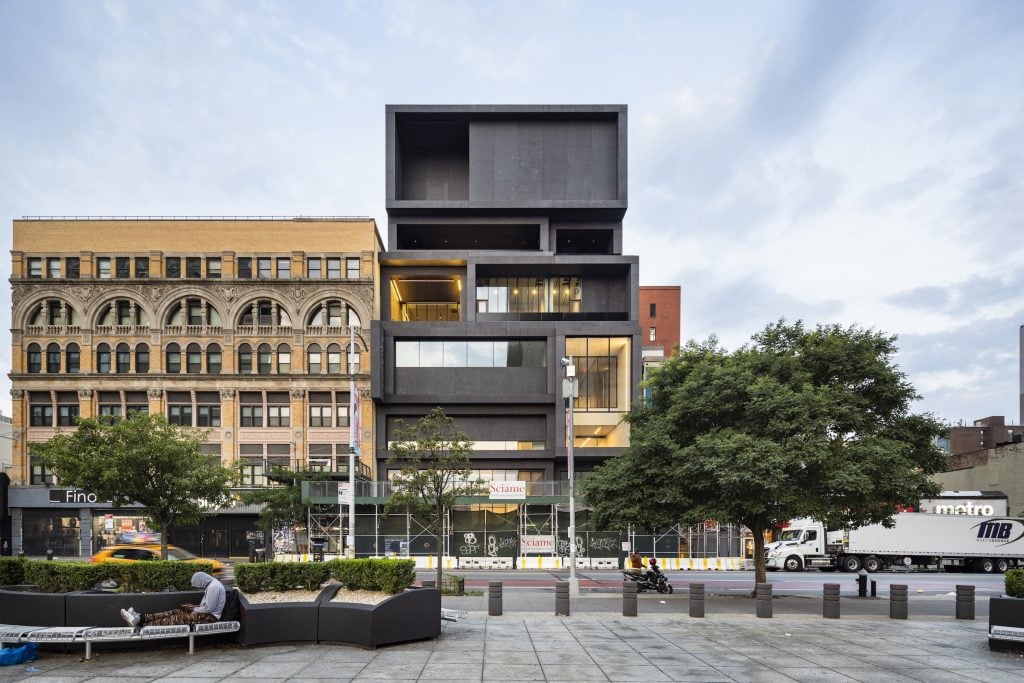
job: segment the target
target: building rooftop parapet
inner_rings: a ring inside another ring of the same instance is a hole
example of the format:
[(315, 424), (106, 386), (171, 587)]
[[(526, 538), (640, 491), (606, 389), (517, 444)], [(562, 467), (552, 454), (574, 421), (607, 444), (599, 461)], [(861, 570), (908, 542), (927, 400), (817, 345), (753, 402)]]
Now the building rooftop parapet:
[(32, 221), (78, 221), (101, 220), (134, 221), (144, 220), (161, 221), (222, 221), (226, 220), (239, 221), (277, 221), (284, 220), (307, 221), (369, 221), (374, 219), (367, 216), (322, 216), (256, 215), (248, 216), (236, 215), (232, 216), (228, 215), (219, 216), (211, 215), (184, 215), (178, 216), (156, 215), (149, 216), (83, 215), (71, 215), (37, 216), (22, 216), (17, 220)]

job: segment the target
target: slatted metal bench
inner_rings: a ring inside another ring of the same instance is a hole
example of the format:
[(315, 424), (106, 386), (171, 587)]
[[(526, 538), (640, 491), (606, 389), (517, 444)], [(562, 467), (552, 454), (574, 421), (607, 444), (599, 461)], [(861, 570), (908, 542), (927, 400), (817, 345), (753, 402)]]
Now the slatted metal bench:
[(96, 642), (130, 642), (142, 640), (153, 640), (177, 638), (189, 638), (189, 654), (195, 654), (195, 636), (235, 632), (240, 629), (240, 621), (220, 621), (211, 623), (188, 625), (161, 625), (136, 628), (127, 626), (119, 627), (51, 627), (0, 625), (0, 645), (30, 642), (45, 643), (85, 643), (85, 659), (90, 661), (92, 653), (92, 644)]

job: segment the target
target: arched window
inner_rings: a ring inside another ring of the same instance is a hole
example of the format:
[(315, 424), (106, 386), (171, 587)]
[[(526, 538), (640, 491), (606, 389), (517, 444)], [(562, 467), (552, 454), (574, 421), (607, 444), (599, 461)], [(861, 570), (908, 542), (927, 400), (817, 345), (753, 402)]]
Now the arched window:
[(47, 299), (33, 307), (28, 317), (27, 325), (31, 327), (78, 325), (77, 316), (72, 306), (58, 299)]
[(321, 374), (322, 370), (322, 355), (320, 346), (317, 344), (312, 344), (308, 347), (307, 354), (307, 372), (310, 374)]
[(206, 352), (207, 356), (207, 374), (220, 374), (222, 366), (222, 349), (218, 344), (214, 343), (208, 345)]
[(27, 371), (34, 374), (41, 373), (42, 365), (42, 355), (41, 348), (38, 344), (34, 343), (28, 346), (27, 351)]
[(341, 347), (337, 344), (330, 344), (327, 349), (327, 358), (328, 374), (340, 374), (342, 370), (341, 351)]
[(272, 370), (272, 359), (273, 357), (272, 350), (269, 344), (261, 344), (258, 348), (258, 374), (265, 375), (271, 374)]
[(130, 346), (126, 343), (119, 343), (116, 348), (116, 373), (126, 373), (130, 372), (130, 365), (131, 351)]
[(201, 348), (198, 343), (192, 343), (187, 346), (186, 353), (186, 372), (190, 374), (199, 374), (202, 370), (202, 357)]
[(216, 308), (211, 304), (197, 297), (191, 297), (173, 305), (169, 310), (166, 321), (166, 326), (218, 327), (222, 325), (221, 318)]
[(290, 317), (282, 305), (269, 299), (261, 299), (250, 303), (243, 308), (240, 315), (238, 325), (243, 326), (282, 327), (291, 328), (292, 324)]
[(150, 368), (150, 350), (147, 344), (141, 343), (136, 346), (135, 351), (136, 356), (135, 371), (138, 374), (145, 374), (149, 372)]
[(287, 374), (291, 372), (291, 353), (290, 346), (286, 344), (280, 344), (277, 349), (277, 370), (278, 374)]
[(55, 343), (50, 343), (47, 348), (46, 373), (60, 373), (61, 357), (61, 352), (59, 344)]
[(106, 304), (101, 308), (97, 320), (97, 332), (102, 333), (111, 333), (114, 327), (133, 327), (140, 326), (148, 328), (149, 324), (148, 317), (142, 307), (128, 299), (117, 299)]
[(109, 345), (105, 343), (102, 343), (97, 346), (96, 355), (97, 362), (96, 365), (96, 372), (106, 374), (111, 372), (111, 351)]
[(247, 375), (253, 373), (252, 360), (252, 347), (248, 344), (241, 344), (238, 348), (238, 373)]
[(166, 348), (166, 364), (165, 371), (168, 373), (181, 373), (181, 353), (180, 346), (176, 343), (170, 343)]
[(78, 345), (74, 343), (69, 343), (65, 352), (65, 373), (76, 373), (80, 372), (80, 349)]
[(347, 345), (347, 366), (349, 374), (358, 374), (360, 370), (360, 353), (358, 343), (354, 343)]
[[(360, 319), (353, 309), (341, 300), (328, 300), (319, 304), (312, 310), (308, 322), (308, 328), (335, 328), (347, 326), (360, 326)], [(323, 334), (323, 330), (314, 330), (314, 333), (318, 331)]]

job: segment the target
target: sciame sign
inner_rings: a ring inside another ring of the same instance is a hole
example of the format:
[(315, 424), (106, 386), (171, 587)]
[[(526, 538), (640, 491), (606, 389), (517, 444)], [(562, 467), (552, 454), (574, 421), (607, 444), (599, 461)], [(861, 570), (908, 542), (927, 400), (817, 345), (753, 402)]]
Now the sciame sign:
[(526, 496), (526, 481), (489, 481), (489, 499), (494, 500), (525, 500)]
[(59, 489), (51, 489), (49, 492), (49, 503), (56, 503), (81, 504), (94, 504), (98, 502), (96, 494), (82, 490), (72, 489), (67, 490)]

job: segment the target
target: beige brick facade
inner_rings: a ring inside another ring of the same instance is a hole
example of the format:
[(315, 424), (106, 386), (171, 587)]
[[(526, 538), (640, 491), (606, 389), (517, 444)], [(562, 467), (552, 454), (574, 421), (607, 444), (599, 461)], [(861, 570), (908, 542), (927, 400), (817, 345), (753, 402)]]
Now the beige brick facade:
[[(268, 457), (302, 468), (310, 466), (311, 445), (319, 464), (344, 467), (350, 433), (343, 416), (353, 376), (361, 396), (363, 464), (373, 467), (373, 407), (369, 397), (369, 323), (380, 315), (375, 289), (381, 243), (374, 220), (366, 218), (278, 219), (109, 219), (15, 220), (12, 256), (12, 327), (13, 483), (42, 483), (42, 471), (32, 466), (27, 447), (71, 426), (75, 410), (81, 417), (123, 412), (136, 405), (209, 429), (208, 450), (220, 453), (225, 464)], [(352, 324), (360, 360), (358, 372), (350, 376), (346, 358)]]

